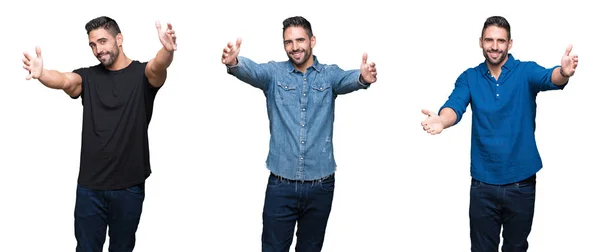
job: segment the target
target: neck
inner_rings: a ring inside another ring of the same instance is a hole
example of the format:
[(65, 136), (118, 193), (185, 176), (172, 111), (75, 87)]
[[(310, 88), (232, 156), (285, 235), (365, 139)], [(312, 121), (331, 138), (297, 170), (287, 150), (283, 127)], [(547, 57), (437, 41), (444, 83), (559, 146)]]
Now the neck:
[(502, 70), (501, 67), (503, 65), (492, 65), (488, 63), (487, 62), (488, 69), (493, 76), (497, 79), (499, 76)]
[(121, 51), (119, 55), (112, 65), (106, 67), (108, 70), (115, 71), (123, 69), (127, 67), (133, 61), (130, 59)]
[(303, 73), (305, 73), (307, 68), (313, 65), (314, 62), (313, 55), (310, 55), (308, 59), (302, 65), (298, 65), (294, 64), (295, 69)]
[(498, 79), (502, 71), (502, 67), (506, 62), (508, 60), (508, 56), (499, 64), (490, 64), (490, 62), (488, 61), (486, 61), (486, 66), (487, 64), (488, 69), (493, 76), (497, 79)]

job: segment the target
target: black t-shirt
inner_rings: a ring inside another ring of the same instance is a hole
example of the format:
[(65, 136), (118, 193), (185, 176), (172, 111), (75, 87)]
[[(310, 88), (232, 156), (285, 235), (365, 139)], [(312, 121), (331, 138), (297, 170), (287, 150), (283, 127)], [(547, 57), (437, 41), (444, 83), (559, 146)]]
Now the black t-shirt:
[(90, 67), (80, 68), (73, 71), (82, 77), (82, 90), (80, 95), (83, 106), (83, 120), (80, 165), (78, 184), (91, 189), (104, 190), (121, 189), (144, 182), (151, 173), (148, 138), (148, 127), (151, 119), (155, 97), (159, 89), (151, 86), (145, 74), (145, 69), (147, 62), (143, 63), (133, 60), (130, 65), (123, 69), (115, 71), (108, 70), (101, 64)]

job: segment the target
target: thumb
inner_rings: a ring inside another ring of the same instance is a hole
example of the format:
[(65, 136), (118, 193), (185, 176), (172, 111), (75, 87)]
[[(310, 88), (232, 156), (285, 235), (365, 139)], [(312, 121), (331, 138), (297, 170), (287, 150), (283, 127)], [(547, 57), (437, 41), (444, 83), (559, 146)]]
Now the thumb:
[(570, 46), (569, 44), (565, 52), (565, 56), (569, 56), (569, 55), (571, 51), (573, 46), (572, 45), (571, 43)]
[(431, 111), (430, 111), (426, 109), (422, 109), (421, 112), (426, 115), (431, 116)]
[(39, 59), (41, 56), (41, 48), (38, 46), (36, 46), (36, 54)]
[(241, 44), (242, 40), (241, 37), (238, 37), (236, 40), (236, 47), (238, 47), (239, 48)]
[(162, 29), (162, 27), (160, 21), (156, 20), (155, 22), (155, 26), (158, 32), (159, 30), (159, 33)]
[(364, 54), (363, 52), (362, 60), (362, 64), (367, 64), (367, 58), (368, 56), (366, 52)]

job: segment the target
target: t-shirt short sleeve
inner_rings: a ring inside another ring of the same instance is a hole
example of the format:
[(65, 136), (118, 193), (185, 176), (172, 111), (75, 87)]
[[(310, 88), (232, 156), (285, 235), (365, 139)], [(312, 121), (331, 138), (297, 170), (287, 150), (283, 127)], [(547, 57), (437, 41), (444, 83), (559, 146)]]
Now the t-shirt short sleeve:
[(77, 96), (69, 96), (73, 99), (76, 99), (80, 97), (81, 96), (83, 100), (83, 96), (86, 80), (86, 73), (88, 68), (84, 67), (73, 70), (72, 72), (77, 74), (80, 75), (81, 79), (82, 79), (81, 90), (80, 94)]

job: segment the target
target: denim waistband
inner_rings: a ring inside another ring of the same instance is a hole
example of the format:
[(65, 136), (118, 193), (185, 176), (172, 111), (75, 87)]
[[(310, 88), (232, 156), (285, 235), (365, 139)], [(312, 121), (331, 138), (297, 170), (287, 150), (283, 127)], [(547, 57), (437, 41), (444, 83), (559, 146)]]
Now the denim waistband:
[[(535, 182), (536, 178), (536, 174), (533, 175), (525, 179), (515, 182), (507, 184), (497, 185), (500, 186), (507, 186), (523, 184), (527, 184)], [(482, 182), (478, 180), (472, 178), (472, 181), (476, 181), (484, 184), (488, 184), (486, 183)]]
[(332, 178), (334, 177), (335, 173), (330, 174), (318, 179), (312, 180), (298, 180), (288, 179), (281, 176), (275, 174), (271, 172), (270, 175), (277, 178), (285, 181), (294, 182), (317, 182), (322, 181), (327, 179)]

